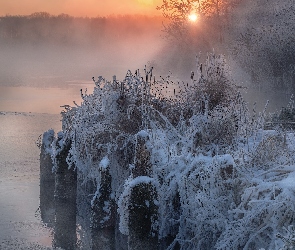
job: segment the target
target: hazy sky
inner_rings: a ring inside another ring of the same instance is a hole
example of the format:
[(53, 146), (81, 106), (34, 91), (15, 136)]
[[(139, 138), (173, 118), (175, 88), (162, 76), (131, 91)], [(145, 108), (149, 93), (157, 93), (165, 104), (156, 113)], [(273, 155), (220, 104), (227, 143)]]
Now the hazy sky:
[(0, 16), (8, 14), (13, 15), (28, 15), (35, 12), (39, 12), (44, 11), (54, 15), (64, 13), (75, 16), (90, 16), (88, 17), (104, 16), (114, 14), (156, 14), (161, 15), (160, 11), (155, 10), (156, 6), (161, 4), (162, 0), (0, 0)]

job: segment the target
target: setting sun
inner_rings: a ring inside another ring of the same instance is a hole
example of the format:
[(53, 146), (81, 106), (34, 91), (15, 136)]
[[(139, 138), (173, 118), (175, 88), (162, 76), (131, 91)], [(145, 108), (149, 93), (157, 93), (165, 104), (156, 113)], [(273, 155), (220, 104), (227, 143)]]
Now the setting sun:
[(191, 13), (188, 17), (189, 21), (194, 22), (196, 22), (198, 18), (198, 15), (195, 13)]

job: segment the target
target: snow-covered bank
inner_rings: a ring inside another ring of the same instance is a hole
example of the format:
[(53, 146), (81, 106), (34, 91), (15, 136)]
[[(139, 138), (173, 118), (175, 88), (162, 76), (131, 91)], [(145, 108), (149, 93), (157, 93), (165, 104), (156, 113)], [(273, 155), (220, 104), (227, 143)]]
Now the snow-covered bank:
[[(293, 224), (295, 211), (294, 202), (294, 153), (295, 147), (294, 134), (284, 129), (265, 130), (266, 112), (249, 114), (247, 105), (238, 91), (223, 57), (209, 54), (205, 65), (197, 63), (197, 70), (191, 74), (191, 83), (175, 83), (169, 78), (157, 80), (153, 77), (152, 69), (146, 69), (142, 77), (138, 70), (133, 75), (129, 70), (124, 81), (106, 81), (102, 76), (97, 79), (92, 95), (81, 92), (83, 103), (74, 107), (66, 106), (63, 115), (63, 131), (59, 133), (47, 152), (51, 152), (55, 171), (60, 168), (60, 153), (67, 149), (66, 160), (69, 168), (77, 172), (77, 221), (84, 236), (79, 243), (82, 248), (95, 247), (98, 241), (95, 237), (109, 237), (108, 244), (122, 247), (122, 249), (216, 249), (279, 249), (288, 243), (284, 229)], [(107, 230), (108, 236), (103, 229)]]

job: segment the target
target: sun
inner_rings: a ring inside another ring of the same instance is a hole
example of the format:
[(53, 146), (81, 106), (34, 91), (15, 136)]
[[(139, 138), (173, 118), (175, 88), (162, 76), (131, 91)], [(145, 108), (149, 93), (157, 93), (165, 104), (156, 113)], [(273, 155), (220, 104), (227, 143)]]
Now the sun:
[(196, 22), (198, 18), (198, 15), (195, 13), (191, 13), (188, 17), (189, 21), (194, 22)]

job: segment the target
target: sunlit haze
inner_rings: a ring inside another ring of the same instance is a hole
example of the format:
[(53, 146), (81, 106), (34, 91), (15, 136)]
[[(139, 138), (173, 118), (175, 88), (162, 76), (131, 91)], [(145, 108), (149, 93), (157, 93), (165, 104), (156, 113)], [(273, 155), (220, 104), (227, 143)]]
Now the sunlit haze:
[(28, 15), (34, 12), (47, 12), (53, 15), (57, 15), (61, 13), (64, 13), (75, 16), (86, 16), (91, 17), (113, 15), (138, 14), (159, 15), (160, 13), (156, 10), (156, 6), (160, 4), (162, 0), (106, 0), (108, 1), (100, 0), (53, 0), (49, 1), (39, 0), (0, 0), (0, 15)]
[(196, 22), (198, 18), (197, 14), (193, 13), (191, 13), (188, 17), (188, 19), (192, 22)]

